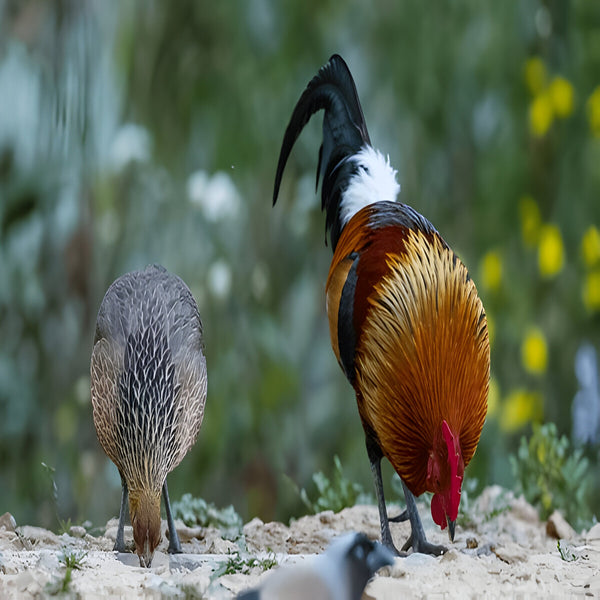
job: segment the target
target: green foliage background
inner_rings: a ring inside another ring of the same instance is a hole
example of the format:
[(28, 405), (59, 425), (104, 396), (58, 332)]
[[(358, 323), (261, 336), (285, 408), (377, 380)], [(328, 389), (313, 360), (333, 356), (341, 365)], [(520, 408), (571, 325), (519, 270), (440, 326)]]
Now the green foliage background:
[[(570, 434), (570, 405), (577, 388), (573, 365), (576, 348), (586, 339), (599, 347), (600, 312), (583, 305), (581, 290), (586, 273), (579, 251), (586, 228), (600, 223), (600, 138), (591, 130), (587, 100), (600, 82), (600, 4), (594, 2), (400, 1), (233, 0), (214, 2), (0, 0), (0, 512), (10, 510), (19, 523), (56, 524), (52, 493), (41, 462), (54, 466), (60, 517), (101, 523), (118, 512), (120, 488), (117, 471), (99, 448), (92, 423), (88, 371), (96, 310), (108, 285), (121, 273), (158, 261), (185, 279), (197, 298), (205, 326), (209, 389), (204, 423), (197, 445), (168, 480), (173, 499), (188, 491), (220, 506), (232, 503), (244, 517), (285, 518), (304, 510), (286, 475), (300, 487), (310, 486), (313, 471), (331, 472), (334, 453), (340, 456), (347, 476), (371, 490), (370, 473), (353, 395), (331, 352), (323, 291), (332, 250), (324, 246), (324, 221), (313, 185), (321, 129), (318, 118), (308, 126), (291, 158), (277, 207), (271, 208), (273, 178), (281, 140), (292, 109), (304, 86), (334, 51), (342, 54), (353, 70), (372, 139), (398, 169), (402, 200), (429, 217), (479, 281), (481, 257), (492, 250), (502, 259), (503, 279), (495, 290), (480, 289), (494, 328), (492, 368), (498, 398), (468, 475), (513, 487), (507, 457), (530, 422), (515, 431), (499, 427), (505, 398), (513, 389), (526, 388), (543, 397), (543, 409), (531, 418), (555, 421), (560, 432)], [(550, 75), (564, 76), (574, 90), (573, 112), (536, 136), (528, 126), (532, 98), (523, 73), (530, 58), (539, 56)], [(535, 199), (543, 221), (559, 225), (564, 247), (564, 265), (556, 277), (544, 278), (538, 273), (536, 253), (522, 241), (518, 202), (525, 194)], [(519, 358), (523, 332), (530, 324), (543, 330), (549, 349), (543, 374), (528, 373)], [(211, 213), (219, 193), (225, 197), (222, 213)], [(598, 447), (586, 449), (598, 474)]]

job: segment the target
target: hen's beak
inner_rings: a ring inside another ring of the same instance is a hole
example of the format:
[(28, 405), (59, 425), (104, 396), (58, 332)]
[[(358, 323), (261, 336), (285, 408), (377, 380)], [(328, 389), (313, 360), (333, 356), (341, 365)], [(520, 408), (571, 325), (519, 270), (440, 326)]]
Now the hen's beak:
[(143, 567), (150, 568), (153, 556), (153, 552), (151, 552), (149, 542), (147, 537), (144, 543), (144, 547), (143, 552), (139, 554), (140, 566)]

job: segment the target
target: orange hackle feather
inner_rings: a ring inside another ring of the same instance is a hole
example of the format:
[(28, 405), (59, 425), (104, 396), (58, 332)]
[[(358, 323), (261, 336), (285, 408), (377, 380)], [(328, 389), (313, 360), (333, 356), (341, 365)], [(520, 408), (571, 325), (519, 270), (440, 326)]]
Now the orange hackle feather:
[(347, 256), (354, 254), (359, 256), (354, 304), (354, 328), (361, 332), (357, 342), (355, 360), (356, 378), (354, 383), (361, 420), (377, 437), (382, 451), (414, 494), (439, 491), (427, 487), (428, 460), (436, 439), (441, 443), (442, 421), (446, 420), (452, 432), (458, 437), (465, 467), (475, 452), (486, 415), (489, 374), (489, 343), (484, 309), (465, 267), (438, 234), (395, 225), (374, 230), (368, 222), (378, 205), (371, 205), (358, 212), (343, 231), (335, 251), (327, 283), (328, 310), (333, 349), (340, 360), (337, 332), (337, 313), (344, 281), (349, 269)]

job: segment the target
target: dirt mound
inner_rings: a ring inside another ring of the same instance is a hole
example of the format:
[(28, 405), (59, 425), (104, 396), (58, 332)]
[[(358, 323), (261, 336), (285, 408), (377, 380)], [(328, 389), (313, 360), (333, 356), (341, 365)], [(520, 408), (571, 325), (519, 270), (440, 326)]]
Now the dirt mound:
[[(118, 554), (112, 551), (117, 521), (110, 520), (101, 536), (95, 537), (78, 525), (60, 536), (38, 527), (17, 526), (8, 514), (0, 518), (0, 598), (36, 598), (62, 594), (71, 598), (232, 598), (238, 591), (257, 584), (270, 573), (264, 570), (275, 562), (282, 564), (302, 562), (311, 555), (322, 551), (333, 537), (348, 530), (362, 531), (376, 540), (379, 534), (379, 517), (375, 506), (356, 506), (337, 513), (327, 512), (301, 518), (286, 525), (277, 522), (267, 523), (254, 519), (244, 526), (242, 538), (236, 542), (224, 539), (216, 528), (189, 528), (180, 523), (178, 529), (185, 554), (172, 556), (166, 555), (166, 534), (150, 569), (140, 568), (135, 554)], [(537, 597), (600, 596), (600, 524), (578, 535), (556, 514), (549, 523), (539, 521), (536, 511), (523, 500), (497, 487), (487, 489), (469, 509), (467, 523), (458, 527), (455, 541), (444, 556), (437, 558), (416, 554), (397, 560), (393, 566), (382, 570), (368, 585), (364, 599), (382, 599), (440, 597), (448, 598), (516, 596)], [(424, 524), (429, 540), (435, 543), (449, 544), (445, 535), (426, 517)], [(392, 532), (398, 546), (409, 535), (408, 523), (392, 524)], [(557, 546), (556, 534), (568, 537)], [(126, 539), (131, 539), (131, 528), (126, 528)], [(427, 515), (426, 507), (421, 507), (422, 517)]]

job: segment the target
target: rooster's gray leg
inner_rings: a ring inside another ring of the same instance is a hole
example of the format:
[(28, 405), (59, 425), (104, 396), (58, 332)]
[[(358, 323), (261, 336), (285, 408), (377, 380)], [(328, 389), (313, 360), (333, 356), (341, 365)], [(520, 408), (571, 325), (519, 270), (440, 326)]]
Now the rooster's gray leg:
[(423, 528), (416, 504), (415, 497), (402, 480), (403, 489), (406, 501), (408, 517), (411, 524), (411, 535), (402, 548), (405, 551), (412, 547), (413, 551), (425, 554), (429, 554), (437, 556), (447, 551), (447, 547), (432, 544), (427, 541)]
[(382, 544), (399, 557), (406, 554), (398, 551), (393, 542), (391, 534), (385, 501), (381, 471), (381, 463), (382, 455), (379, 446), (367, 436), (367, 448), (371, 469), (373, 475), (378, 505), (380, 520)]

